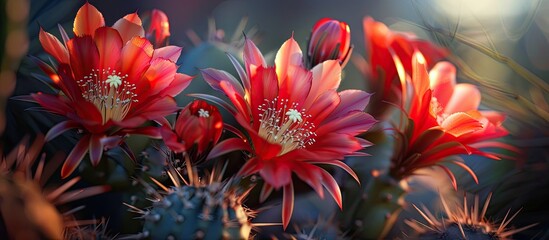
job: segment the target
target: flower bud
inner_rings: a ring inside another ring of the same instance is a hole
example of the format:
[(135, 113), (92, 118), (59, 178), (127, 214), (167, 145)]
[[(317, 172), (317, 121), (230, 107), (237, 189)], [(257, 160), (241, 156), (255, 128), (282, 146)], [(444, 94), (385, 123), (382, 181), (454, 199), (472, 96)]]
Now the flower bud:
[(351, 54), (352, 48), (350, 41), (350, 26), (343, 22), (328, 18), (323, 18), (317, 22), (313, 28), (308, 46), (307, 59), (307, 67), (311, 68), (318, 64), (327, 60), (338, 60), (343, 67), (347, 62)]
[(147, 36), (153, 43), (154, 41), (155, 46), (163, 46), (167, 44), (167, 39), (170, 35), (169, 22), (167, 15), (162, 11), (157, 9), (152, 9), (150, 17), (150, 23), (147, 32)]

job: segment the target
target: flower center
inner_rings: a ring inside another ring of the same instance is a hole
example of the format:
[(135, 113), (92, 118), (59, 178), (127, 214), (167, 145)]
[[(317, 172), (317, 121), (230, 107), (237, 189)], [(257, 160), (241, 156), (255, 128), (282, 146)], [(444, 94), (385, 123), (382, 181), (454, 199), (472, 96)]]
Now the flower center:
[(208, 117), (210, 116), (208, 111), (205, 110), (201, 108), (202, 109), (199, 109), (198, 113), (199, 117), (209, 118)]
[(443, 107), (438, 101), (435, 97), (432, 97), (430, 105), (430, 111), (432, 115), (436, 117), (438, 124), (440, 125), (448, 115), (449, 114), (444, 113), (443, 108)]
[(280, 99), (276, 98), (270, 101), (265, 98), (265, 102), (258, 107), (259, 113), (259, 121), (260, 125), (258, 134), (269, 142), (279, 144), (282, 146), (281, 155), (296, 149), (304, 148), (309, 145), (312, 145), (315, 141), (314, 137), (316, 136), (314, 124), (307, 120), (312, 116), (307, 114), (305, 109), (299, 110), (297, 103), (289, 103), (288, 99)]
[(134, 92), (136, 88), (135, 84), (130, 83), (126, 79), (128, 75), (122, 75), (122, 73), (110, 68), (106, 69), (92, 69), (92, 72), (77, 82), (81, 90), (83, 98), (89, 102), (94, 104), (102, 114), (103, 124), (104, 124), (109, 120), (119, 121), (124, 119), (130, 109), (132, 102), (137, 102), (136, 95)]

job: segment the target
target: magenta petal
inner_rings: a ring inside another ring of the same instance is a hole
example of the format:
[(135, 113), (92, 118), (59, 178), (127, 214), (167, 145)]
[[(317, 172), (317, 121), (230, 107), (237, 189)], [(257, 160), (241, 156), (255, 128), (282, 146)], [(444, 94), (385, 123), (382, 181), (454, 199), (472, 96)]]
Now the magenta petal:
[[(131, 122), (132, 126), (134, 124), (140, 125), (146, 120), (152, 120), (159, 119), (165, 116), (174, 112), (178, 109), (177, 105), (175, 101), (172, 97), (166, 97), (159, 99), (153, 99), (141, 105), (137, 108), (132, 109), (133, 111), (119, 124), (123, 125), (127, 122)], [(136, 122), (128, 121), (135, 117), (136, 117)]]
[(81, 125), (76, 122), (69, 120), (68, 120), (60, 123), (59, 123), (50, 129), (46, 135), (45, 138), (46, 141), (49, 141), (58, 136), (71, 129), (77, 128)]
[[(318, 97), (312, 104), (308, 113), (313, 116), (311, 120), (318, 126), (322, 123), (324, 119), (331, 115), (334, 109), (340, 104), (340, 100), (339, 96), (335, 90), (328, 90), (318, 96)], [(309, 107), (304, 107), (307, 108)]]
[(214, 147), (210, 152), (207, 157), (207, 159), (212, 159), (233, 151), (243, 150), (246, 151), (251, 151), (251, 150), (248, 143), (244, 142), (242, 139), (238, 138), (230, 138), (218, 143)]
[(360, 181), (357, 174), (346, 164), (342, 161), (338, 160), (333, 160), (331, 161), (327, 161), (319, 162), (309, 161), (309, 163), (314, 164), (326, 164), (336, 166), (341, 168), (347, 172), (349, 174), (360, 184)]
[(286, 229), (290, 221), (293, 212), (294, 204), (294, 191), (293, 184), (291, 181), (290, 183), (284, 186), (283, 189), (283, 193), (282, 214), (282, 221), (284, 230)]
[(129, 134), (134, 134), (147, 136), (151, 138), (159, 139), (162, 138), (162, 135), (159, 127), (148, 126), (146, 127), (137, 128), (133, 129), (129, 129), (122, 132)]
[(109, 137), (104, 137), (100, 139), (102, 146), (103, 144), (104, 149), (111, 149), (119, 145), (123, 139), (123, 137), (121, 136), (107, 136)]
[[(255, 44), (249, 38), (245, 40), (243, 56), (246, 67), (249, 68), (249, 65), (262, 66), (266, 66), (266, 63), (264, 58), (262, 54)], [(247, 69), (248, 73), (248, 75), (250, 74), (249, 69)]]
[(96, 69), (98, 67), (99, 59), (99, 52), (97, 48), (96, 44), (90, 35), (85, 35), (81, 37), (75, 37), (67, 42), (67, 47), (69, 52), (70, 58), (70, 64), (73, 74), (73, 78), (78, 81), (84, 79), (84, 76), (88, 76), (92, 71), (92, 69)]
[(296, 173), (296, 174), (299, 178), (305, 182), (315, 190), (319, 196), (319, 197), (323, 199), (324, 197), (324, 193), (322, 185), (320, 180), (322, 179), (321, 173), (319, 171), (320, 168), (316, 166), (306, 163), (299, 163), (299, 166), (291, 169)]
[(284, 162), (280, 163), (280, 165), (276, 159), (263, 160), (263, 165), (260, 171), (259, 170), (260, 175), (264, 180), (266, 182), (270, 184), (274, 187), (278, 189), (288, 184), (292, 181), (292, 168), (295, 166), (289, 165), (292, 163)]
[(138, 15), (136, 13), (132, 13), (125, 16), (114, 23), (113, 28), (117, 30), (120, 34), (124, 43), (128, 42), (130, 40), (134, 37), (136, 36), (143, 37), (145, 36), (145, 32), (142, 26), (142, 22)]
[(222, 107), (223, 109), (227, 110), (230, 114), (234, 115), (237, 113), (237, 109), (229, 104), (225, 101), (217, 97), (212, 95), (195, 93), (196, 94), (188, 94), (188, 96), (198, 98), (215, 104)]
[(39, 40), (45, 51), (51, 55), (60, 63), (69, 63), (69, 56), (68, 51), (65, 47), (56, 37), (49, 33), (44, 31), (41, 26), (40, 28), (39, 35)]
[(82, 160), (85, 154), (87, 153), (90, 139), (90, 135), (84, 135), (72, 150), (67, 157), (67, 158), (64, 163), (61, 170), (61, 176), (63, 179), (69, 176), (76, 168)]
[(248, 176), (260, 170), (258, 158), (251, 158), (245, 163), (236, 175), (239, 176), (244, 176), (242, 177)]
[(181, 93), (182, 91), (188, 87), (194, 77), (184, 74), (180, 73), (176, 73), (173, 80), (167, 88), (165, 89), (163, 93), (169, 96), (174, 97)]
[(369, 129), (377, 122), (372, 116), (364, 112), (360, 111), (356, 111), (350, 114), (332, 120), (322, 125), (317, 129), (316, 133), (319, 135), (323, 135), (332, 132), (354, 136), (367, 131)]
[(97, 166), (99, 163), (101, 159), (103, 152), (103, 144), (101, 140), (104, 136), (100, 134), (93, 134), (90, 139), (89, 144), (89, 154), (91, 162), (93, 166)]
[(161, 135), (164, 142), (168, 148), (177, 153), (183, 152), (186, 150), (184, 142), (178, 140), (178, 138), (171, 128), (164, 126), (160, 128), (160, 131)]
[(98, 50), (99, 54), (99, 65), (100, 69), (107, 69), (109, 68), (114, 69), (116, 65), (120, 58), (121, 51), (123, 44), (121, 37), (118, 31), (112, 28), (108, 27), (100, 27), (95, 32), (95, 36), (94, 40)]
[(154, 60), (157, 58), (162, 58), (171, 60), (173, 62), (177, 62), (180, 56), (182, 49), (181, 47), (175, 46), (170, 45), (165, 47), (159, 48), (154, 50), (152, 60)]
[(297, 42), (292, 37), (284, 42), (280, 49), (278, 51), (275, 57), (275, 61), (276, 71), (278, 79), (286, 79), (288, 72), (290, 66), (297, 66), (301, 67), (303, 59), (302, 52)]
[(244, 96), (244, 90), (242, 86), (236, 78), (227, 72), (220, 70), (209, 68), (205, 68), (207, 69), (202, 69), (200, 70), (202, 74), (205, 81), (214, 89), (218, 91), (223, 91), (221, 87), (220, 88), (220, 83), (223, 81), (227, 81), (239, 95)]
[(346, 90), (339, 92), (340, 99), (340, 103), (336, 109), (333, 112), (331, 116), (326, 119), (328, 120), (333, 119), (350, 112), (355, 111), (364, 111), (370, 100), (372, 94), (359, 90), (349, 89), (351, 90)]
[(266, 183), (264, 183), (261, 190), (260, 195), (260, 199), (259, 199), (261, 203), (265, 201), (270, 195), (272, 192), (274, 188), (270, 184)]
[(338, 205), (341, 210), (342, 208), (342, 197), (340, 189), (337, 183), (333, 177), (325, 170), (319, 168), (321, 173), (322, 179), (321, 183), (328, 191), (332, 196)]
[(245, 71), (240, 64), (240, 63), (235, 57), (230, 54), (227, 53), (227, 55), (234, 67), (238, 74), (245, 89), (249, 91), (251, 89), (249, 76), (247, 75)]
[(39, 104), (45, 109), (56, 114), (63, 115), (64, 115), (69, 112), (74, 112), (74, 109), (64, 100), (67, 99), (63, 96), (56, 96), (48, 94), (38, 93), (34, 94), (30, 94), (30, 95), (34, 101), (35, 101)]

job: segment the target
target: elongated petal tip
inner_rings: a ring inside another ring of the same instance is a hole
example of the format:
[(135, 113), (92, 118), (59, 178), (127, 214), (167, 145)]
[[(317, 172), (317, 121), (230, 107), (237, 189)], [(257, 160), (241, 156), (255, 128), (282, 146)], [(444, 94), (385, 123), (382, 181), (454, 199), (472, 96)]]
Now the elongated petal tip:
[(75, 18), (73, 30), (76, 36), (88, 35), (93, 36), (96, 29), (105, 25), (104, 19), (102, 13), (97, 10), (94, 6), (86, 2), (78, 11)]
[(87, 154), (90, 137), (91, 136), (87, 135), (80, 140), (69, 154), (62, 167), (61, 172), (61, 176), (63, 179), (67, 178), (70, 174), (74, 172), (82, 160), (86, 152)]
[(294, 192), (293, 183), (290, 182), (289, 184), (284, 186), (283, 189), (283, 194), (282, 215), (282, 220), (283, 228), (285, 231), (291, 219), (292, 213), (293, 215), (294, 201)]

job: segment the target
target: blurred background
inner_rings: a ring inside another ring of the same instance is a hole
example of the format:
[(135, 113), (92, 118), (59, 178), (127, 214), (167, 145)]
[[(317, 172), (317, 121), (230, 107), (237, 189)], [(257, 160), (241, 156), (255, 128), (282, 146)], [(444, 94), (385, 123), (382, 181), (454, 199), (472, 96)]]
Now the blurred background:
[[(298, 1), (290, 0), (269, 1), (235, 0), (222, 1), (180, 0), (130, 1), (124, 0), (88, 0), (103, 13), (107, 25), (111, 25), (122, 16), (136, 11), (141, 15), (155, 8), (166, 12), (170, 22), (170, 45), (183, 46), (180, 71), (197, 76), (197, 68), (213, 67), (235, 73), (224, 52), (239, 55), (243, 33), (252, 38), (264, 54), (274, 59), (274, 53), (286, 39), (293, 35), (304, 50), (311, 30), (317, 20), (327, 16), (350, 24), (353, 48), (353, 59), (345, 69), (341, 89), (355, 88), (368, 90), (368, 78), (362, 74), (352, 62), (361, 57), (367, 59), (362, 21), (365, 16), (370, 16), (397, 31), (409, 32), (449, 49), (453, 55), (448, 59), (458, 66), (458, 81), (476, 84), (483, 94), (482, 108), (505, 112), (509, 118), (504, 124), (512, 134), (504, 140), (522, 149), (523, 153), (515, 160), (492, 161), (473, 157), (466, 158), (466, 163), (478, 174), (480, 183), (476, 185), (462, 169), (454, 168), (460, 190), (484, 196), (493, 191), (492, 201), (487, 215), (494, 220), (502, 219), (509, 208), (513, 212), (522, 208), (522, 212), (512, 221), (518, 227), (534, 223), (540, 224), (519, 234), (517, 239), (524, 237), (538, 239), (549, 238), (549, 150), (549, 2), (541, 0), (421, 0), (349, 1), (307, 0)], [(2, 69), (0, 73), (2, 101), (7, 126), (2, 138), (5, 150), (12, 148), (24, 135), (47, 131), (59, 118), (38, 112), (24, 111), (30, 104), (8, 99), (13, 87), (13, 97), (39, 91), (47, 91), (46, 86), (31, 76), (41, 72), (25, 55), (42, 57), (46, 56), (38, 41), (39, 26), (59, 37), (58, 22), (69, 32), (77, 9), (85, 2), (71, 0), (42, 1), (32, 0), (22, 7), (3, 0), (6, 14), (2, 19)], [(449, 181), (445, 175), (433, 170), (425, 176), (412, 179), (411, 184), (415, 190), (406, 197), (409, 203), (423, 204), (434, 210), (440, 205), (437, 192), (448, 191)], [(301, 219), (317, 219), (325, 205), (333, 205), (331, 198), (321, 201), (314, 195), (303, 194), (298, 201), (294, 215), (294, 221)], [(368, 151), (373, 157), (349, 160), (350, 165), (363, 175), (367, 175), (385, 159), (390, 158), (387, 148), (375, 147)], [(256, 221), (271, 222), (279, 218), (279, 204), (273, 197), (272, 208), (259, 215)], [(199, 75), (184, 93), (212, 92)], [(46, 147), (50, 151), (67, 151), (69, 138), (54, 141)], [(394, 238), (410, 229), (399, 220), (391, 233)], [(405, 208), (399, 219), (419, 218), (418, 213), (412, 208)], [(92, 208), (87, 214), (97, 217), (108, 216), (109, 208), (102, 209)], [(27, 35), (29, 42), (8, 36), (15, 29)], [(280, 231), (280, 227), (267, 227), (262, 230), (263, 234)], [(178, 102), (180, 106), (186, 105), (190, 98), (180, 95)], [(122, 231), (115, 218), (111, 227), (113, 232)], [(105, 201), (113, 196), (95, 198), (87, 201)], [(11, 50), (15, 46), (22, 48), (18, 51)], [(22, 24), (20, 13), (27, 22)], [(326, 212), (324, 218), (328, 218), (331, 213)]]

